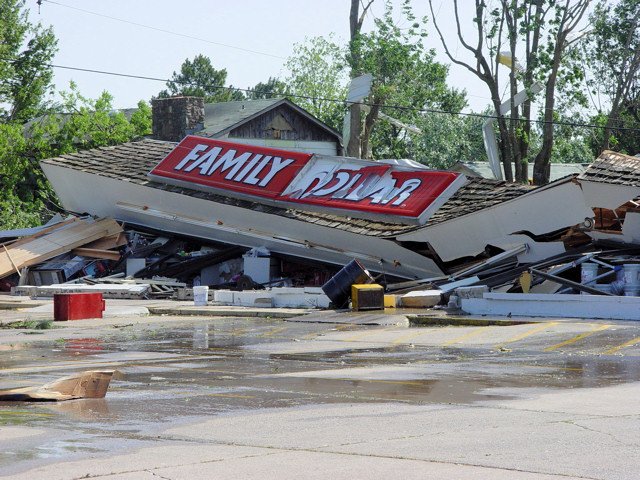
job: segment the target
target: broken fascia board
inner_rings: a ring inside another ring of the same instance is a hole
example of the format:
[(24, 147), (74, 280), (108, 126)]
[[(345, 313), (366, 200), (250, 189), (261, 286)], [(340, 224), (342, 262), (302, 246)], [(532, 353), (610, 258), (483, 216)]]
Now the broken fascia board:
[(482, 300), (478, 298), (461, 299), (461, 309), (467, 313), (474, 315), (486, 315), (561, 318), (593, 318), (631, 320), (640, 320), (640, 297), (603, 296), (579, 295), (494, 293), (484, 293)]
[(594, 240), (603, 240), (625, 244), (636, 244), (640, 243), (640, 212), (632, 212), (628, 211), (625, 216), (621, 232), (613, 232), (595, 231), (585, 232)]
[(585, 199), (585, 204), (592, 208), (602, 208), (614, 210), (629, 201), (640, 196), (640, 186), (617, 185), (611, 183), (597, 182), (581, 179), (578, 181), (582, 188)]
[[(343, 265), (356, 258), (371, 270), (409, 279), (439, 277), (443, 274), (434, 261), (399, 245), (393, 240), (364, 235), (283, 217), (158, 189), (43, 162), (42, 167), (65, 209), (72, 211), (85, 211), (97, 216), (117, 218), (127, 223), (150, 227), (158, 230), (197, 237), (250, 248), (263, 246), (276, 253), (314, 259), (327, 263)], [(101, 195), (94, 195), (99, 190)]]
[(458, 288), (467, 286), (475, 284), (480, 281), (479, 277), (474, 276), (460, 280), (440, 285), (437, 287), (444, 293), (448, 293), (457, 289)]
[(640, 243), (640, 212), (635, 211), (627, 211), (625, 217), (624, 222), (622, 228), (623, 233), (625, 237), (630, 239), (630, 243)]
[(450, 278), (454, 279), (484, 270), (489, 266), (493, 266), (527, 251), (528, 248), (526, 244), (517, 245), (482, 262), (467, 269), (457, 272)]
[(494, 246), (506, 250), (512, 249), (518, 245), (524, 244), (528, 247), (526, 251), (517, 255), (517, 259), (519, 263), (536, 263), (561, 254), (566, 252), (563, 242), (537, 242), (525, 235), (519, 234), (515, 234), (489, 242), (488, 245)]
[(581, 223), (587, 218), (593, 218), (593, 211), (586, 205), (580, 186), (568, 178), (532, 191), (512, 200), (431, 226), (427, 226), (398, 236), (397, 240), (402, 242), (407, 241), (429, 243), (441, 259), (445, 262), (482, 253), (487, 245), (497, 238), (502, 238), (520, 231), (528, 231), (537, 236)]

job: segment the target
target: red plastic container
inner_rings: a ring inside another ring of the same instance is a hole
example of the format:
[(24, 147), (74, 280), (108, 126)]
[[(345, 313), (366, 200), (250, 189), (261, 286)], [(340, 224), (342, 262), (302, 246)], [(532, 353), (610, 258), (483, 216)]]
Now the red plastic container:
[(67, 294), (54, 294), (54, 321), (76, 320), (94, 318), (102, 318), (105, 307), (105, 301), (103, 300), (102, 293), (71, 293)]

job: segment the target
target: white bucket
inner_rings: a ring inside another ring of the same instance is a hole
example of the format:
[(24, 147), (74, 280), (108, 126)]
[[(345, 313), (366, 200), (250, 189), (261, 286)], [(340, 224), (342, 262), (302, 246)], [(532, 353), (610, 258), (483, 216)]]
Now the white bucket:
[(624, 264), (624, 288), (625, 296), (640, 296), (640, 264)]
[(206, 306), (208, 303), (208, 296), (209, 286), (193, 286), (194, 306)]
[[(581, 265), (581, 282), (583, 285), (586, 284), (595, 278), (597, 275), (599, 265), (595, 263), (586, 262)], [(585, 286), (589, 286), (595, 289), (595, 284), (591, 283)], [(583, 294), (588, 294), (585, 292), (580, 292)]]

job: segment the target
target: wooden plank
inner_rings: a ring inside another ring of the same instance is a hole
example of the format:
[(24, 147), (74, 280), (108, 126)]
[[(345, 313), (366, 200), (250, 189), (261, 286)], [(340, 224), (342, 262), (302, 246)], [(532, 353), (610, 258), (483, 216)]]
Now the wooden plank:
[(113, 235), (122, 231), (121, 225), (111, 219), (101, 219), (92, 224), (80, 221), (62, 230), (58, 229), (36, 238), (30, 237), (24, 242), (17, 246), (15, 244), (8, 247), (6, 251), (0, 252), (0, 278), (6, 277), (15, 270), (13, 264), (20, 268), (26, 267), (37, 264), (103, 237)]
[(71, 251), (72, 254), (91, 258), (103, 259), (116, 261), (120, 260), (121, 256), (119, 252), (115, 251), (101, 249), (81, 247), (80, 248), (76, 248)]
[(105, 237), (89, 243), (83, 246), (85, 248), (103, 250), (111, 250), (125, 245), (128, 243), (125, 233), (118, 233), (118, 234)]
[(22, 277), (22, 275), (20, 272), (20, 271), (13, 260), (6, 246), (3, 245), (3, 248), (11, 264), (20, 277)]
[(36, 234), (32, 235), (33, 236), (24, 237), (13, 242), (12, 244), (13, 248), (36, 239), (49, 234), (54, 231), (81, 220), (77, 217), (73, 217), (65, 221), (52, 225), (52, 226), (42, 230)]

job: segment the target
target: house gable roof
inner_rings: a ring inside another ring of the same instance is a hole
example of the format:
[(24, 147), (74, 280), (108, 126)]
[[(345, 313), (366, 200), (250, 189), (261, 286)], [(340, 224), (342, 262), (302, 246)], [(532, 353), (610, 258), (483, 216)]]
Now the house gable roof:
[(319, 128), (323, 130), (340, 142), (342, 136), (335, 130), (319, 120), (308, 112), (286, 98), (275, 98), (273, 99), (247, 100), (205, 104), (205, 114), (204, 129), (195, 134), (206, 137), (215, 138), (221, 137), (238, 127), (281, 105), (285, 105), (314, 124)]

